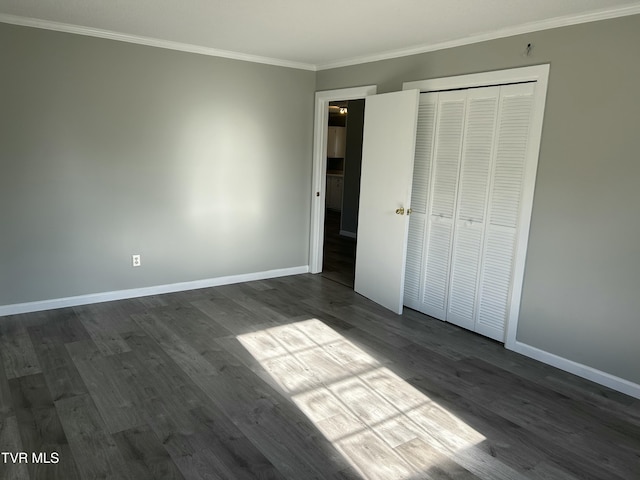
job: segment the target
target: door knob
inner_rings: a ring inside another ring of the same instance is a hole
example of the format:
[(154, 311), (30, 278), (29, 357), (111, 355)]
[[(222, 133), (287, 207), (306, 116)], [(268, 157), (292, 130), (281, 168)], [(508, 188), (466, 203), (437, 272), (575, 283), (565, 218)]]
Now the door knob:
[(404, 215), (405, 211), (404, 207), (401, 207), (395, 210), (396, 215), (397, 214), (400, 215)]
[(412, 213), (412, 208), (408, 208), (406, 214), (409, 215)]

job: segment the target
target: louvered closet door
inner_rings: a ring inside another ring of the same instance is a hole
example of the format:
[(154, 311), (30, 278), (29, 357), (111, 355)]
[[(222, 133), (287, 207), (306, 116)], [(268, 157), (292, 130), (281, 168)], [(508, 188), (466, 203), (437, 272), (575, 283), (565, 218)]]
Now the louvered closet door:
[(519, 229), (530, 220), (522, 217), (522, 200), (525, 178), (534, 176), (534, 172), (527, 173), (531, 122), (534, 106), (535, 82), (456, 91), (422, 94), (420, 108), (413, 181), (412, 203), (413, 213), (410, 220), (405, 285), (405, 304), (434, 317), (454, 323), (499, 341), (504, 341), (507, 321), (518, 307), (511, 304), (514, 270)]
[(487, 222), (479, 283), (479, 303), (475, 331), (489, 337), (503, 342), (506, 324), (510, 309), (511, 292), (518, 227), (521, 221), (521, 206), (527, 159), (535, 86), (535, 82), (501, 87), (495, 157), (488, 203)]
[(421, 306), (423, 251), (425, 235), (427, 199), (430, 193), (429, 183), (431, 176), (431, 167), (434, 143), (435, 118), (437, 107), (438, 94), (426, 93), (420, 95), (417, 129), (411, 203), (412, 212), (409, 219), (407, 254), (405, 277), (404, 304), (409, 307), (420, 310)]
[(446, 320), (465, 328), (473, 330), (475, 325), (478, 293), (478, 280), (480, 271), (485, 224), (495, 133), (500, 91), (500, 87), (488, 87), (468, 90), (462, 153), (455, 216)]
[(436, 122), (434, 136), (435, 142), (431, 170), (430, 190), (427, 201), (426, 230), (426, 239), (423, 256), (423, 275), (421, 279), (422, 289), (419, 310), (440, 319), (445, 319), (446, 313), (454, 219), (465, 117), (466, 91), (439, 92), (437, 101)]

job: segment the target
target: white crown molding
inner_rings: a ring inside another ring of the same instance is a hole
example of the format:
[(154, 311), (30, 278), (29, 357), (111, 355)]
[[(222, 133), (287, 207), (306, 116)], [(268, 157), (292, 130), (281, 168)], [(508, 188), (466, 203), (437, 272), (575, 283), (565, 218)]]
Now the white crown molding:
[(633, 15), (640, 14), (640, 2), (633, 5), (611, 9), (601, 10), (583, 14), (558, 17), (546, 20), (528, 23), (516, 26), (435, 44), (420, 45), (408, 48), (389, 51), (377, 54), (357, 57), (316, 65), (318, 71), (355, 65), (402, 57), (440, 50), (523, 34), (579, 24)]
[(0, 13), (0, 23), (6, 23), (102, 38), (131, 43), (211, 56), (311, 71), (318, 71), (361, 64), (419, 54), (528, 33), (601, 20), (640, 14), (640, 2), (627, 6), (600, 10), (577, 15), (571, 15), (534, 22), (434, 44), (427, 44), (384, 52), (377, 54), (360, 56), (317, 65), (218, 49), (196, 45), (158, 39), (51, 21)]
[(316, 65), (230, 51), (190, 44), (134, 35), (127, 34), (106, 30), (69, 24), (51, 21), (5, 14), (0, 14), (0, 23), (4, 23), (50, 30), (95, 37), (155, 47), (186, 52), (250, 62), (297, 69), (315, 71)]
[(132, 289), (122, 290), (46, 300), (0, 306), (0, 317), (75, 306), (156, 295), (185, 291), (251, 281), (308, 273), (310, 268), (306, 265), (301, 266), (235, 275), (185, 282)]

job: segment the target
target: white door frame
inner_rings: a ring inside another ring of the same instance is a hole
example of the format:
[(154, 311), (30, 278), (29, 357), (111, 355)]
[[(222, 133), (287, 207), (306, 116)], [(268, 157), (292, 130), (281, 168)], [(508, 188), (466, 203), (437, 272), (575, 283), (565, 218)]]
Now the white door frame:
[(533, 81), (537, 83), (531, 124), (530, 139), (527, 155), (529, 159), (526, 164), (522, 197), (522, 207), (518, 228), (518, 237), (515, 256), (512, 289), (508, 315), (506, 324), (505, 341), (505, 347), (514, 351), (516, 344), (516, 335), (521, 298), (533, 200), (543, 121), (550, 64), (541, 65), (441, 78), (408, 82), (403, 83), (403, 90), (418, 89), (423, 92), (475, 87)]
[(310, 232), (309, 263), (309, 272), (318, 273), (322, 272), (323, 256), (326, 184), (326, 160), (328, 125), (328, 108), (330, 102), (337, 101), (361, 99), (377, 93), (377, 85), (365, 86), (316, 92), (315, 101), (315, 115), (313, 149), (312, 195)]

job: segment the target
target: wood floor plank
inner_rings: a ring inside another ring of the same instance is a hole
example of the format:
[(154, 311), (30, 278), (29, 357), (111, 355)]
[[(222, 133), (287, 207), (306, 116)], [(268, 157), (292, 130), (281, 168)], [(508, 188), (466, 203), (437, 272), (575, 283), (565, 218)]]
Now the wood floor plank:
[(355, 467), (362, 475), (365, 478), (373, 480), (385, 480), (391, 478), (411, 478), (416, 473), (409, 463), (391, 449), (377, 436), (372, 432), (368, 430), (363, 431), (346, 437), (337, 442), (339, 450), (352, 461)]
[(144, 408), (146, 416), (151, 418), (169, 413), (174, 409), (181, 412), (189, 410), (209, 401), (207, 397), (194, 382), (157, 343), (142, 331), (126, 333), (124, 337), (132, 349), (131, 355), (125, 355), (121, 360), (123, 364), (131, 373), (130, 381), (133, 383), (132, 390), (136, 392)]
[(135, 391), (131, 389), (131, 382), (128, 381), (132, 374), (131, 370), (125, 367), (122, 363), (119, 355), (103, 356), (97, 346), (90, 341), (72, 342), (67, 345), (70, 355), (84, 382), (105, 424), (106, 431), (112, 433), (144, 425), (145, 419)]
[[(215, 343), (221, 346), (225, 352), (230, 353), (240, 362), (240, 364), (245, 366), (272, 388), (276, 391), (284, 395), (287, 394), (283, 388), (265, 368), (242, 344), (236, 337), (223, 337), (215, 340)], [(229, 361), (225, 361), (225, 364), (229, 365)]]
[[(366, 318), (375, 323), (385, 330), (389, 331), (414, 343), (416, 343), (453, 360), (458, 360), (469, 356), (465, 348), (461, 348), (459, 342), (452, 341), (449, 335), (451, 327), (447, 327), (444, 322), (434, 321), (428, 322), (424, 322), (424, 318), (416, 320), (404, 316), (397, 318), (392, 318), (368, 311), (359, 305), (353, 305), (353, 310), (360, 312)], [(487, 346), (483, 344), (483, 347), (486, 351)]]
[(64, 308), (48, 311), (39, 312), (36, 314), (40, 321), (37, 325), (28, 327), (28, 331), (34, 329), (40, 331), (42, 336), (49, 337), (51, 342), (63, 344), (89, 339), (89, 335), (73, 309), (71, 308)]
[[(18, 423), (16, 416), (8, 416), (4, 418), (0, 418), (0, 452), (11, 453), (16, 454), (24, 451), (20, 434)], [(29, 479), (29, 475), (28, 464), (20, 462), (13, 462), (10, 457), (6, 460), (0, 458), (0, 477), (4, 480), (22, 480)]]
[(127, 469), (132, 473), (132, 478), (139, 480), (180, 480), (184, 478), (166, 450), (154, 433), (147, 425), (115, 433), (113, 437), (127, 465)]
[(201, 451), (213, 450), (219, 462), (221, 476), (250, 480), (254, 478), (279, 479), (284, 477), (272, 464), (231, 421), (221, 410), (212, 405), (195, 408), (191, 413), (200, 426), (197, 438)]
[(402, 458), (406, 459), (415, 471), (413, 477), (437, 480), (477, 480), (481, 478), (473, 474), (460, 465), (437, 450), (418, 437), (399, 446), (395, 449)]
[(110, 328), (120, 333), (130, 331), (136, 328), (134, 323), (129, 316), (134, 313), (142, 313), (148, 309), (139, 299), (129, 299), (111, 302), (107, 302), (73, 307), (74, 310), (79, 318), (94, 317), (99, 317)]
[(288, 318), (297, 317), (304, 315), (311, 315), (313, 310), (304, 304), (303, 301), (309, 293), (299, 294), (291, 290), (284, 294), (282, 290), (274, 288), (257, 293), (256, 298), (271, 309)]
[(11, 393), (7, 377), (5, 371), (2, 356), (0, 356), (0, 421), (6, 418), (14, 415), (13, 402), (11, 397)]
[(17, 378), (23, 376), (41, 373), (41, 369), (32, 343), (25, 325), (21, 323), (13, 323), (9, 317), (0, 322), (0, 355), (3, 361), (6, 377), (9, 379)]
[[(70, 453), (67, 439), (42, 373), (18, 378), (10, 380), (10, 384), (23, 451), (27, 453), (29, 460), (27, 468), (30, 478), (74, 479), (79, 478), (74, 458)], [(39, 458), (52, 459), (54, 452), (58, 458), (59, 463), (37, 463), (33, 458), (34, 453)]]
[(29, 327), (28, 331), (43, 373), (45, 379), (52, 397), (54, 401), (59, 399), (88, 393), (86, 386), (82, 379), (65, 346), (63, 339), (55, 335), (38, 324), (38, 326)]
[(124, 459), (111, 435), (107, 431), (106, 427), (90, 395), (80, 395), (59, 400), (55, 404), (80, 474), (83, 479), (100, 478), (112, 480), (123, 479), (135, 480), (127, 469)]
[(129, 351), (129, 347), (119, 334), (116, 327), (111, 324), (109, 316), (97, 314), (98, 315), (84, 315), (78, 316), (81, 322), (96, 345), (104, 355), (112, 355)]
[(197, 301), (191, 302), (191, 304), (207, 315), (212, 320), (235, 335), (250, 332), (262, 326), (274, 326), (273, 322), (256, 314), (230, 299), (226, 298), (219, 298), (221, 299)]
[[(352, 467), (338, 451), (333, 444), (320, 435), (310, 423), (301, 418), (299, 412), (295, 412), (288, 405), (277, 405), (272, 407), (255, 409), (249, 413), (234, 419), (240, 430), (251, 440), (253, 444), (258, 446), (264, 455), (289, 479), (310, 478), (327, 478)], [(295, 449), (290, 446), (296, 445)]]
[(206, 351), (208, 346), (217, 338), (231, 335), (230, 331), (212, 320), (206, 315), (198, 309), (188, 303), (187, 305), (163, 307), (152, 311), (153, 315), (174, 332), (180, 336), (193, 347), (200, 352)]
[(410, 344), (410, 340), (402, 336), (393, 333), (387, 326), (376, 320), (375, 315), (351, 305), (337, 309), (336, 315), (355, 327), (367, 332), (368, 333), (379, 338), (391, 346), (398, 348), (402, 348)]
[(211, 366), (197, 350), (175, 333), (160, 319), (156, 313), (149, 314), (136, 314), (132, 316), (136, 322), (148, 336), (155, 340), (180, 368), (190, 377), (207, 376), (212, 374)]
[[(290, 317), (283, 314), (265, 304), (255, 297), (256, 293), (254, 292), (252, 297), (248, 295), (232, 298), (232, 300), (243, 308), (251, 312), (258, 321), (262, 324), (268, 325), (269, 324), (276, 325), (287, 321)], [(265, 290), (258, 290), (261, 292)]]

